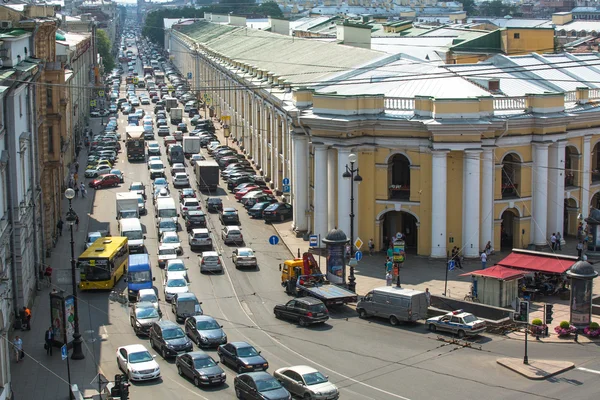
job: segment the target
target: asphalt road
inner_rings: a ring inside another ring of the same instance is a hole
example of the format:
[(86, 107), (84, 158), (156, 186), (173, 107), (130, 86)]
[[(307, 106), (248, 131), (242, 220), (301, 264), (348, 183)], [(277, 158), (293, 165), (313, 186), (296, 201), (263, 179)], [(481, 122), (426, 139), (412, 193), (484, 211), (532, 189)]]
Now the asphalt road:
[[(394, 327), (383, 321), (359, 319), (350, 307), (332, 311), (332, 319), (324, 326), (305, 328), (273, 318), (273, 305), (290, 300), (280, 285), (279, 263), (291, 256), (283, 244), (273, 246), (268, 243), (268, 237), (276, 233), (271, 225), (249, 218), (239, 203), (222, 188), (215, 194), (223, 198), (224, 205), (238, 207), (246, 246), (254, 248), (260, 265), (257, 271), (236, 269), (231, 262), (232, 247), (224, 245), (220, 239), (221, 225), (216, 214), (209, 214), (209, 227), (225, 268), (224, 275), (200, 274), (197, 255), (189, 249), (186, 231), (180, 231), (184, 252), (183, 256), (191, 282), (190, 289), (200, 300), (205, 314), (215, 317), (224, 327), (230, 341), (248, 341), (261, 351), (270, 364), (269, 373), (283, 366), (303, 364), (312, 365), (328, 376), (341, 390), (341, 399), (505, 399), (515, 396), (530, 399), (588, 399), (600, 393), (598, 347), (594, 345), (543, 344), (530, 342), (529, 358), (569, 360), (588, 370), (575, 369), (549, 381), (529, 381), (497, 365), (496, 358), (509, 356), (523, 357), (523, 343), (487, 334), (473, 341), (473, 348), (466, 348), (438, 340), (439, 336), (429, 333), (422, 324)], [(82, 318), (82, 331), (88, 331), (86, 346), (95, 347), (101, 371), (109, 378), (118, 372), (115, 355), (118, 346), (139, 343), (150, 349), (149, 340), (135, 336), (129, 322), (129, 307), (108, 300), (108, 293), (86, 292), (81, 295), (87, 315)], [(131, 181), (143, 181), (147, 186), (147, 202), (148, 214), (140, 219), (145, 229), (147, 251), (151, 257), (157, 290), (163, 300), (162, 273), (156, 262), (158, 239), (151, 196), (151, 183), (145, 163), (127, 163), (124, 146), (117, 165), (125, 174), (125, 183), (118, 187), (96, 191), (89, 229), (100, 223), (110, 223), (112, 232), (118, 232), (115, 216), (115, 193), (127, 191)], [(235, 398), (233, 387), (234, 372), (226, 366), (227, 383), (221, 387), (200, 389), (178, 375), (173, 360), (166, 361), (157, 355), (163, 377), (156, 382), (134, 383), (130, 390), (130, 399), (230, 399)], [(175, 320), (168, 305), (162, 304), (164, 318)], [(119, 115), (119, 132), (124, 133), (127, 122), (123, 115)], [(153, 115), (151, 106), (141, 106), (148, 114)], [(171, 185), (171, 192), (178, 202), (177, 191)], [(217, 360), (216, 350), (206, 350)], [(125, 282), (119, 282), (119, 290), (125, 290)], [(162, 160), (168, 166), (163, 146)], [(192, 169), (188, 168), (190, 179), (195, 177)]]

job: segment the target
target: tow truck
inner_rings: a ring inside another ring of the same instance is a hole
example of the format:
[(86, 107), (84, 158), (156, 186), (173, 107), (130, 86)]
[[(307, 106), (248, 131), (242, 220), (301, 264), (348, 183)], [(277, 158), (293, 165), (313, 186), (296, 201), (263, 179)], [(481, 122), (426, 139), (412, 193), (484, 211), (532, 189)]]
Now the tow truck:
[(357, 301), (357, 294), (341, 286), (336, 285), (326, 280), (326, 276), (321, 272), (316, 261), (311, 253), (304, 253), (302, 258), (296, 258), (292, 260), (287, 260), (279, 266), (281, 273), (281, 283), (287, 294), (298, 296), (310, 296), (319, 299), (327, 306), (331, 306), (345, 304)]

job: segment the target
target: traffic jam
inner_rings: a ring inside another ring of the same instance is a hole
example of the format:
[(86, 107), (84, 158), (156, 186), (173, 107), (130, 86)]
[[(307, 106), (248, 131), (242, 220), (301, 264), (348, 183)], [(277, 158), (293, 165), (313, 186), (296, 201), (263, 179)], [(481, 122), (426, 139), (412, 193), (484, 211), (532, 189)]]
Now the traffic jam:
[[(259, 270), (256, 252), (245, 243), (240, 213), (245, 211), (250, 218), (272, 223), (292, 220), (292, 206), (278, 199), (244, 155), (219, 141), (213, 120), (200, 116), (204, 107), (181, 74), (161, 53), (158, 47), (142, 39), (138, 28), (128, 28), (120, 41), (119, 64), (107, 77), (108, 108), (94, 111), (92, 117), (104, 119), (103, 132), (88, 136), (86, 143), (89, 150), (85, 174), (90, 188), (99, 191), (110, 188), (114, 192), (118, 233), (110, 229), (90, 229), (79, 263), (85, 266), (80, 285), (82, 289), (113, 289), (110, 299), (119, 298), (129, 305), (129, 321), (133, 332), (145, 342), (119, 346), (116, 351), (117, 366), (130, 382), (155, 380), (161, 377), (162, 360), (173, 361), (179, 375), (199, 388), (229, 384), (238, 398), (257, 399), (289, 399), (293, 398), (339, 399), (339, 390), (323, 373), (312, 367), (301, 365), (280, 368), (270, 373), (269, 362), (260, 349), (245, 341), (231, 341), (220, 320), (204, 313), (202, 302), (191, 289), (189, 271), (197, 267), (202, 275), (225, 279), (226, 266), (216, 241), (232, 249), (229, 265), (241, 271)], [(326, 297), (300, 297), (275, 307), (273, 317), (295, 322), (302, 326), (324, 323), (329, 317)], [(129, 179), (127, 168), (135, 163), (146, 166), (147, 178)], [(233, 208), (223, 201), (224, 193), (239, 204)], [(158, 249), (155, 255), (148, 254), (148, 247)], [(157, 276), (154, 264), (156, 259), (161, 275)], [(149, 244), (156, 236), (158, 243)]]

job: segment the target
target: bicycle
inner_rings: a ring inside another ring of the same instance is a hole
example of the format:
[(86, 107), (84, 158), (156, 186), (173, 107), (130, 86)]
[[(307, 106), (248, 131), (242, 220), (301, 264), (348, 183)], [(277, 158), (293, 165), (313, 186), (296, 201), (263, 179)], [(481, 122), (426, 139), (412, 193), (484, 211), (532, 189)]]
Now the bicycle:
[(470, 301), (476, 303), (480, 303), (480, 300), (475, 296), (471, 293), (465, 294), (464, 301)]

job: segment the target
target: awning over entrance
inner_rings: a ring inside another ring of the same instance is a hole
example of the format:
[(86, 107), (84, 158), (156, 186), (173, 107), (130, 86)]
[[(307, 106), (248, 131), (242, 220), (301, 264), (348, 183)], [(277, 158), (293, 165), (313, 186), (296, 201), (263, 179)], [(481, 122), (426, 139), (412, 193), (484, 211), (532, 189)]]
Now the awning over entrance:
[(516, 279), (520, 278), (524, 276), (524, 272), (509, 268), (498, 265), (488, 268), (474, 271), (462, 274), (459, 276), (465, 276), (472, 275), (477, 276), (494, 278), (507, 281)]
[(555, 254), (515, 249), (512, 253), (496, 264), (497, 265), (516, 269), (553, 274), (560, 274), (564, 273), (571, 268), (571, 266), (577, 262), (577, 257), (558, 255)]

